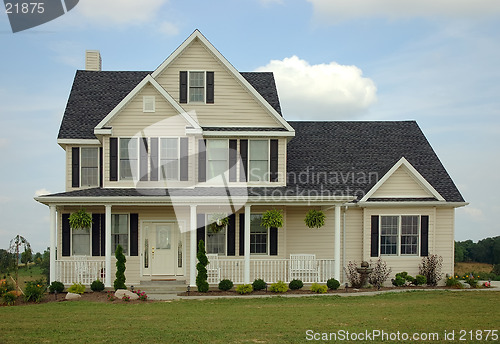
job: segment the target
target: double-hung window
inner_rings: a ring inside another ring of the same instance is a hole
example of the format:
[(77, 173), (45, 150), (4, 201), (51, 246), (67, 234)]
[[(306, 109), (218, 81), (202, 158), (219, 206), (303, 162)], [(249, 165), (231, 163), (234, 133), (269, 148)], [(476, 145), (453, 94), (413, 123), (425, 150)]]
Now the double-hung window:
[(410, 215), (394, 216), (381, 216), (380, 229), (380, 253), (383, 255), (418, 255), (418, 250), (420, 227), (420, 216), (416, 215)]
[(162, 180), (179, 180), (179, 138), (160, 138), (160, 162), (161, 176)]
[(204, 93), (205, 95), (205, 72), (201, 71), (189, 71), (189, 102), (204, 102), (205, 100)]
[(90, 255), (90, 228), (82, 228), (80, 229), (72, 229), (72, 256), (85, 255)]
[(250, 225), (250, 254), (267, 254), (268, 240), (268, 229), (262, 226), (261, 225), (262, 218), (262, 214), (251, 214)]
[[(220, 232), (215, 233), (210, 230), (210, 226), (207, 226), (206, 235), (206, 250), (208, 254), (214, 254), (225, 255), (226, 249), (226, 227), (219, 231)], [(209, 223), (211, 216), (207, 214), (207, 223)]]
[(269, 181), (269, 140), (250, 140), (249, 143), (250, 147), (249, 154), (249, 181)]
[(138, 176), (138, 138), (120, 138), (120, 147), (119, 151), (120, 157), (120, 180), (130, 180)]
[(111, 242), (112, 248), (112, 252), (115, 252), (118, 245), (121, 245), (123, 249), (123, 254), (127, 255), (129, 251), (129, 223), (127, 214), (112, 214)]
[(229, 167), (228, 156), (229, 155), (228, 140), (222, 140), (217, 139), (213, 140), (207, 140), (207, 145), (206, 149), (207, 153), (207, 179), (211, 179), (223, 174), (227, 172)]
[(99, 185), (99, 148), (95, 147), (90, 148), (86, 148), (82, 147), (80, 161), (81, 159), (81, 173), (80, 175), (81, 181), (80, 185), (83, 186), (94, 187)]

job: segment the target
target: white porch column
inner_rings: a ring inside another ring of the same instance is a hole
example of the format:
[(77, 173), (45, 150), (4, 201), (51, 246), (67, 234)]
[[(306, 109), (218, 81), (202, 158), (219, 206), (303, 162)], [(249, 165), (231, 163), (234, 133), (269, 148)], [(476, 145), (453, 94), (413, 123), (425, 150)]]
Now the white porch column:
[(196, 286), (196, 269), (197, 255), (196, 257), (197, 249), (197, 244), (196, 240), (197, 230), (197, 220), (196, 205), (191, 205), (190, 208), (190, 229), (189, 227), (190, 233), (190, 280), (189, 284), (192, 288)]
[(335, 205), (334, 238), (334, 278), (339, 281), (340, 281), (341, 257), (340, 241), (341, 223), (341, 207), (340, 203)]
[(50, 205), (49, 210), (50, 208), (50, 279), (49, 283), (51, 283), (57, 279), (56, 272), (56, 244), (57, 222), (57, 213), (55, 205)]
[(111, 279), (112, 281), (111, 274), (111, 254), (112, 256), (111, 229), (112, 224), (111, 217), (111, 213), (112, 205), (106, 205), (105, 208), (105, 282), (104, 280), (105, 287), (112, 288)]
[(244, 239), (244, 284), (250, 284), (250, 230), (251, 220), (250, 222), (251, 206), (249, 205), (245, 205), (245, 215), (244, 220), (245, 218)]

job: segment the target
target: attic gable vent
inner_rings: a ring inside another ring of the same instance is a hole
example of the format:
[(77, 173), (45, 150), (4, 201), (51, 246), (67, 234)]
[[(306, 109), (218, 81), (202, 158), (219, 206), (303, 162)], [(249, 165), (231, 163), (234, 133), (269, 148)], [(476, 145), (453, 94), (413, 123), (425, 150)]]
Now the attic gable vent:
[(85, 69), (88, 71), (101, 71), (102, 67), (102, 62), (100, 52), (97, 50), (86, 50), (85, 59)]
[(143, 112), (155, 112), (155, 96), (143, 96)]

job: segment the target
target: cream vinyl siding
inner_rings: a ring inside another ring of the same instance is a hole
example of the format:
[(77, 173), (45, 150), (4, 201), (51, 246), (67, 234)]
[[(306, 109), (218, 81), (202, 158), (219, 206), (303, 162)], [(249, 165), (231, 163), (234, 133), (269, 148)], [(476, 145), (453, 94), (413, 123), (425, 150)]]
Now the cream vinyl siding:
[(434, 240), (435, 252), (429, 252), (432, 253), (437, 253), (443, 257), (443, 267), (442, 271), (444, 274), (449, 273), (450, 275), (454, 273), (454, 226), (455, 210), (452, 208), (446, 209), (436, 208), (436, 230)]
[(405, 167), (401, 166), (387, 179), (385, 183), (380, 186), (377, 190), (371, 197), (373, 198), (396, 197), (415, 197), (417, 198), (434, 197), (431, 193), (426, 190), (410, 175)]
[[(346, 265), (350, 261), (362, 262), (363, 258), (363, 210), (359, 208), (348, 207), (347, 211), (345, 213), (345, 240), (346, 244), (345, 253), (345, 261)], [(343, 227), (341, 229), (341, 247), (343, 247)], [(341, 217), (342, 215), (341, 226), (343, 226), (343, 221), (344, 208), (342, 208)], [(343, 262), (341, 260), (341, 267)], [(343, 252), (341, 254), (342, 257)]]
[(201, 126), (277, 127), (282, 127), (257, 100), (254, 96), (243, 87), (240, 83), (204, 46), (199, 40), (195, 39), (156, 79), (172, 96), (175, 100), (179, 101), (179, 71), (214, 71), (214, 104), (194, 103), (180, 104), (186, 111), (195, 110)]

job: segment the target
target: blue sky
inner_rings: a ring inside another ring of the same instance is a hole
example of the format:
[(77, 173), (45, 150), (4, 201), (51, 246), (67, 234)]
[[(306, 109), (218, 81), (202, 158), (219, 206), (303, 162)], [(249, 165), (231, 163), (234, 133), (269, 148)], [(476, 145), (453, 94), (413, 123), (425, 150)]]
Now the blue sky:
[(84, 69), (84, 49), (101, 50), (104, 70), (154, 70), (197, 27), (239, 71), (274, 70), (285, 119), (293, 120), (417, 120), (443, 163), (470, 205), (456, 210), (456, 240), (478, 239), (500, 235), (500, 225), (495, 216), (499, 213), (500, 169), (499, 155), (500, 141), (500, 2), (493, 0), (406, 0), (308, 0), (231, 0), (198, 1), (150, 0), (140, 2), (129, 0), (82, 0), (74, 9), (56, 20), (26, 31), (12, 34), (6, 14), (0, 13), (0, 126), (3, 130), (0, 134), (0, 248), (7, 248), (10, 240), (17, 234), (25, 235), (37, 252), (49, 245), (48, 208), (32, 200), (36, 193), (64, 191), (64, 152), (56, 143), (57, 133), (76, 69)]

